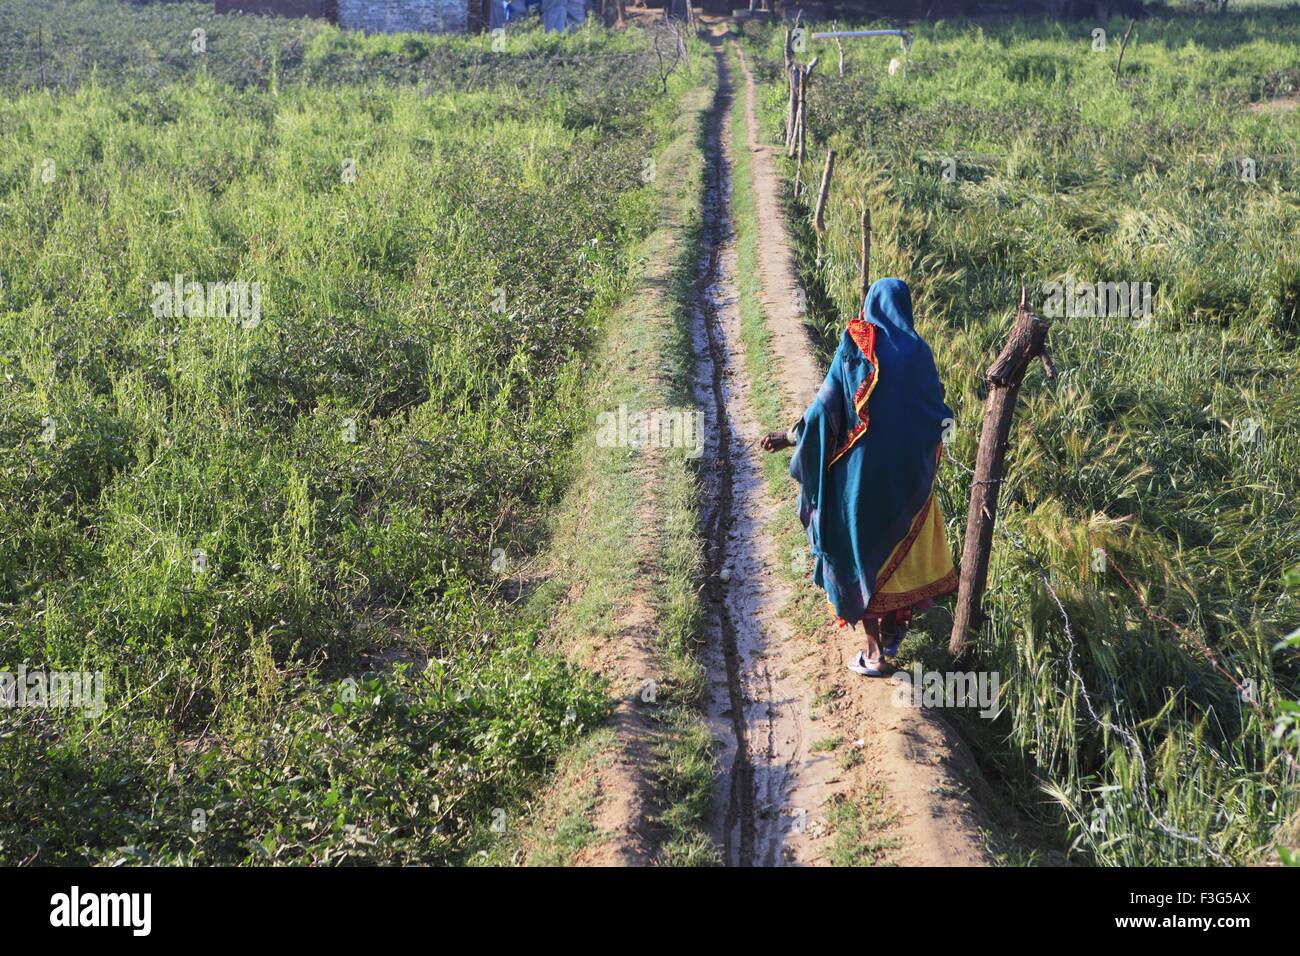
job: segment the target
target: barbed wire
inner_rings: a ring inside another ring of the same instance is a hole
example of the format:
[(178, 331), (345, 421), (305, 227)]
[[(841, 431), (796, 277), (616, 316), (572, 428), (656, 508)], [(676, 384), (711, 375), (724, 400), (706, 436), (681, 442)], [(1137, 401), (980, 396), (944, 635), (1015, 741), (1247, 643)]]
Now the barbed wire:
[(1083, 678), (1073, 662), (1076, 644), (1069, 618), (1063, 603), (1052, 585), (1046, 568), (1033, 554), (1023, 547), (1024, 541), (1020, 538), (1021, 552), (1041, 578), (1061, 617), (1067, 644), (1066, 662), (1069, 673), (1078, 686), (1089, 715), (1097, 725), (1124, 740), (1131, 750), (1138, 767), (1140, 788), (1139, 795), (1143, 808), (1157, 827), (1169, 837), (1195, 845), (1218, 863), (1228, 865), (1228, 858), (1211, 847), (1206, 841), (1196, 835), (1183, 832), (1166, 823), (1156, 812), (1150, 803), (1146, 761), (1141, 744), (1136, 735), (1127, 728), (1103, 717), (1099, 714)]
[[(943, 459), (950, 462), (960, 469), (968, 474), (974, 479), (975, 473), (973, 469), (958, 460), (945, 450)], [(975, 480), (972, 481), (972, 486), (999, 484), (1007, 480), (1006, 476), (998, 478)]]
[[(1200, 651), (1213, 668), (1229, 681), (1236, 689), (1241, 700), (1249, 705), (1264, 725), (1268, 723), (1270, 717), (1254, 696), (1237, 677), (1223, 666), (1209, 644), (1194, 635), (1188, 630), (1168, 617), (1151, 609), (1140, 593), (1117, 563), (1107, 554), (1107, 566), (1114, 569), (1133, 594), (1149, 619), (1154, 623), (1163, 623), (1168, 625), (1186, 641)], [(1281, 755), (1291, 771), (1300, 770), (1300, 766), (1291, 754), (1283, 750)]]

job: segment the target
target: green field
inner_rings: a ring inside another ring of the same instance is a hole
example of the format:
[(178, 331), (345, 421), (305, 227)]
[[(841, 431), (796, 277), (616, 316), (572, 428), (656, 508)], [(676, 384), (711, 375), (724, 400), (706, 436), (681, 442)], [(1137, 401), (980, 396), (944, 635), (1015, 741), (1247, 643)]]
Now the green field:
[[(846, 42), (842, 77), (834, 43), (810, 41), (798, 60), (820, 57), (809, 95), (809, 159), (801, 180), (816, 183), (827, 146), (840, 154), (823, 238), (801, 226), (801, 263), (814, 319), (831, 340), (855, 306), (860, 204), (874, 215), (872, 276), (897, 275), (909, 281), (958, 421), (940, 484), (951, 541), (961, 541), (981, 416), (983, 372), (1004, 340), (1022, 279), (1040, 313), (1051, 281), (1150, 283), (1155, 297), (1151, 320), (1079, 313), (1055, 319), (1050, 338), (1061, 377), (1049, 385), (1035, 364), (1020, 398), (986, 601), (993, 624), (974, 650), (975, 666), (1001, 673), (1003, 711), (997, 722), (969, 721), (963, 730), (1025, 816), (1053, 835), (1046, 844), (1075, 860), (1105, 865), (1276, 861), (1275, 843), (1296, 841), (1296, 791), (1282, 751), (1300, 682), (1300, 654), (1274, 646), (1297, 625), (1296, 598), (1283, 584), (1300, 551), (1300, 254), (1300, 114), (1281, 101), (1300, 90), (1300, 11), (1279, 9), (1239, 17), (1175, 15), (1139, 21), (1118, 78), (1114, 70), (1125, 21), (1110, 22), (1106, 51), (1093, 51), (1092, 23), (999, 20), (920, 24), (906, 64), (898, 39)], [(783, 136), (782, 35), (747, 25), (744, 38), (767, 78), (767, 138)], [(945, 669), (951, 616), (942, 608), (928, 615), (929, 636), (911, 643), (901, 661)], [(790, 202), (799, 221), (811, 219), (808, 192)]]
[[(0, 0), (0, 672), (101, 674), (103, 706), (0, 708), (0, 864), (571, 864), (594, 843), (598, 769), (623, 756), (612, 711), (649, 675), (602, 666), (629, 632), (646, 630), (662, 707), (644, 709), (650, 863), (716, 864), (714, 730), (700, 713), (714, 674), (702, 663), (707, 491), (689, 454), (607, 452), (589, 437), (599, 410), (690, 406), (710, 116), (744, 143), (744, 97), (715, 115), (713, 57), (700, 39), (680, 65), (644, 26), (549, 36), (526, 24), (507, 36), (361, 35), (309, 20), (214, 15), (207, 3)], [(997, 18), (917, 24), (907, 56), (893, 38), (845, 44), (814, 43), (806, 164), (783, 160), (787, 203), (810, 318), (827, 356), (857, 302), (859, 210), (873, 213), (872, 275), (906, 278), (957, 419), (939, 487), (951, 545), (960, 547), (982, 412), (984, 371), (1003, 342), (1022, 281), (1036, 310), (1049, 311), (1053, 282), (1150, 286), (1151, 315), (1050, 315), (1056, 382), (1033, 365), (1020, 396), (985, 603), (991, 622), (962, 666), (1000, 674), (997, 719), (952, 718), (1019, 829), (988, 836), (1003, 861), (1097, 865), (1274, 864), (1300, 842), (1295, 756), (1300, 748), (1300, 594), (1300, 11), (1253, 3), (1225, 16), (1170, 9), (1139, 21), (1117, 76), (1118, 40), (1128, 24)], [(734, 160), (737, 305), (754, 405), (765, 427), (783, 427), (763, 303), (752, 160), (742, 148)], [(874, 780), (827, 816), (831, 863), (882, 863), (894, 812), (882, 783)], [(781, 140), (785, 106), (781, 28), (750, 22), (734, 30), (760, 80), (762, 139)], [(950, 600), (921, 618), (898, 663), (949, 671)], [(809, 193), (828, 147), (839, 154), (824, 234), (813, 234)], [(822, 595), (804, 588), (790, 612), (802, 636), (826, 642)], [(770, 457), (768, 480), (787, 494), (782, 458)], [(828, 735), (812, 748), (827, 757), (853, 736)]]
[[(563, 750), (601, 720), (607, 700), (596, 678), (538, 647), (536, 626), (518, 618), (501, 583), (544, 543), (544, 513), (567, 485), (592, 346), (629, 284), (629, 249), (655, 226), (654, 188), (645, 173), (691, 80), (679, 69), (665, 85), (643, 31), (587, 31), (563, 40), (517, 31), (499, 53), (488, 38), (364, 37), (306, 21), (212, 16), (210, 4), (124, 5), (106, 1), (41, 5), (4, 0), (0, 4), (0, 374), (0, 660), (2, 667), (103, 672), (106, 710), (0, 709), (0, 862), (460, 862), (483, 846)], [(234, 304), (206, 294), (206, 283), (229, 284)], [(205, 29), (205, 52), (192, 51), (192, 30)]]

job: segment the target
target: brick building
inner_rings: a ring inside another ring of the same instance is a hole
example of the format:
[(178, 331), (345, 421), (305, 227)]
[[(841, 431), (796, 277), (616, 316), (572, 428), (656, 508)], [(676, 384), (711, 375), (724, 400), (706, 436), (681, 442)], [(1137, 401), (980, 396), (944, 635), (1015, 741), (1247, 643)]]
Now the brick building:
[(341, 27), (376, 32), (463, 32), (473, 29), (481, 29), (486, 17), (486, 4), (481, 0), (214, 0), (215, 13), (256, 13), (294, 17), (301, 16), (319, 17), (338, 23)]
[(465, 32), (469, 26), (469, 0), (335, 0), (338, 12), (337, 21), (341, 27), (376, 32)]

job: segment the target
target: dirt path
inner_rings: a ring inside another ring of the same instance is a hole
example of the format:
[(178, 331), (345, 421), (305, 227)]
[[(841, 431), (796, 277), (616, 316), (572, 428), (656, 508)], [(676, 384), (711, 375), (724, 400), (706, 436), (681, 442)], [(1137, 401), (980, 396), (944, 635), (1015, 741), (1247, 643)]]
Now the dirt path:
[[(781, 612), (792, 597), (778, 570), (774, 528), (787, 501), (772, 501), (763, 479), (758, 442), (761, 432), (750, 395), (736, 288), (736, 243), (730, 206), (733, 145), (727, 120), (736, 88), (720, 43), (715, 45), (720, 85), (708, 129), (709, 174), (704, 212), (706, 228), (698, 276), (693, 335), (696, 364), (696, 400), (706, 417), (705, 528), (708, 545), (708, 715), (719, 758), (713, 833), (729, 866), (829, 863), (828, 811), (869, 791), (884, 794), (874, 819), (889, 832), (862, 835), (893, 848), (880, 857), (903, 864), (979, 864), (988, 860), (980, 830), (983, 818), (970, 795), (978, 786), (978, 773), (952, 733), (932, 713), (894, 705), (894, 683), (863, 681), (844, 670), (845, 643), (836, 634), (798, 635)], [(769, 148), (756, 142), (755, 87), (746, 67), (745, 93), (758, 209), (762, 301), (777, 360), (777, 373), (793, 420), (816, 390), (822, 376), (796, 305), (797, 278), (779, 207), (779, 184)], [(866, 759), (843, 763), (817, 740), (850, 740)]]
[(780, 182), (775, 163), (775, 148), (760, 142), (757, 110), (758, 93), (754, 79), (742, 52), (737, 47), (744, 76), (744, 89), (748, 136), (745, 146), (751, 153), (752, 176), (759, 223), (758, 253), (761, 282), (760, 300), (768, 323), (789, 419), (793, 422), (811, 403), (825, 374), (815, 358), (814, 343), (815, 332), (805, 324), (800, 306), (801, 292), (795, 260), (785, 227), (779, 197)]
[(731, 190), (730, 136), (726, 122), (734, 90), (729, 70), (718, 48), (719, 91), (708, 133), (709, 170), (705, 206), (706, 234), (701, 257), (693, 334), (697, 374), (696, 401), (704, 411), (707, 436), (704, 485), (708, 498), (705, 521), (709, 552), (709, 636), (707, 662), (711, 685), (707, 711), (723, 769), (718, 778), (713, 831), (727, 864), (744, 866), (813, 861), (808, 835), (818, 828), (809, 825), (838, 782), (829, 755), (809, 754), (814, 730), (794, 655), (799, 649), (779, 612), (789, 598), (774, 571), (777, 558), (765, 529), (776, 505), (765, 494), (757, 443), (760, 432), (743, 369), (744, 358), (735, 277), (736, 253), (730, 208)]

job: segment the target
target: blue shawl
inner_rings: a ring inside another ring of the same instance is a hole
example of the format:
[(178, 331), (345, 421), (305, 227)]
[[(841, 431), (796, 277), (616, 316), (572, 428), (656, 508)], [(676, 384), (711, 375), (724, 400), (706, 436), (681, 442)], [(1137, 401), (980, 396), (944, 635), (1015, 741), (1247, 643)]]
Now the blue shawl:
[(883, 563), (905, 537), (931, 493), (937, 467), (937, 450), (946, 421), (952, 421), (929, 346), (914, 330), (910, 291), (903, 281), (889, 277), (871, 284), (860, 317), (849, 323), (818, 395), (804, 415), (789, 472), (800, 484), (799, 511), (815, 561), (813, 581), (825, 590), (837, 616), (853, 625), (860, 620), (872, 598)]

